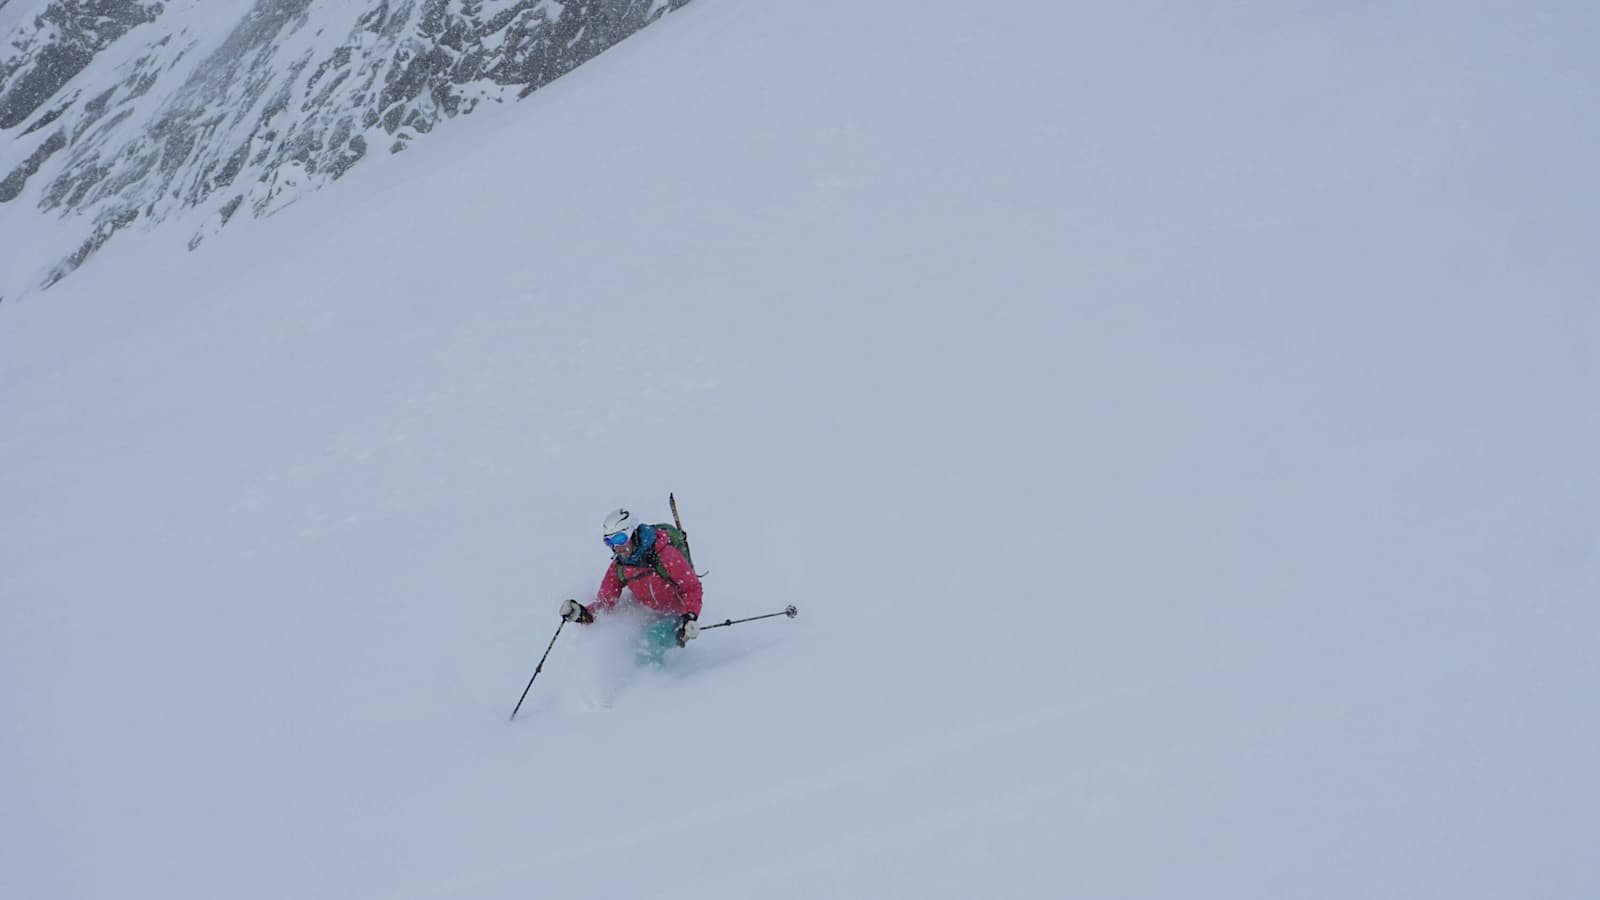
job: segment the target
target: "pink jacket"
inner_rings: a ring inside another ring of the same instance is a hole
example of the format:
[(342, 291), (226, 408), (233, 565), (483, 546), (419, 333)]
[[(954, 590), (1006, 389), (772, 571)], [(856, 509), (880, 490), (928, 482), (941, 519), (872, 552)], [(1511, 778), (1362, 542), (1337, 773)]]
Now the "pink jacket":
[(655, 532), (655, 552), (671, 580), (664, 579), (648, 564), (633, 566), (621, 565), (623, 576), (619, 577), (619, 563), (614, 559), (609, 566), (593, 606), (596, 613), (614, 608), (625, 585), (639, 603), (646, 607), (668, 615), (691, 613), (698, 617), (702, 606), (702, 587), (698, 577), (682, 554), (673, 546), (664, 532)]

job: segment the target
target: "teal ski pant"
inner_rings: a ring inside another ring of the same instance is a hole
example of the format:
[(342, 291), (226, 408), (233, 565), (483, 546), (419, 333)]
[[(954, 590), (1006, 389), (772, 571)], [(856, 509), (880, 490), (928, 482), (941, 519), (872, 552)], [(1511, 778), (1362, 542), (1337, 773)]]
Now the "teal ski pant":
[(640, 667), (661, 668), (667, 651), (677, 646), (677, 630), (680, 620), (676, 617), (665, 617), (645, 626), (641, 632), (635, 648), (635, 661)]

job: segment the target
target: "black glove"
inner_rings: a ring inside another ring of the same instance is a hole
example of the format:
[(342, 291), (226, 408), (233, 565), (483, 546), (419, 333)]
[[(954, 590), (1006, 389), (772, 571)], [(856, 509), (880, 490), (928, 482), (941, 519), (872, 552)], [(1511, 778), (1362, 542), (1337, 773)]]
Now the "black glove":
[(679, 625), (676, 632), (676, 642), (678, 647), (685, 647), (688, 641), (697, 637), (700, 630), (697, 621), (697, 616), (689, 612), (681, 616)]
[(572, 599), (564, 600), (560, 608), (560, 614), (562, 619), (569, 622), (576, 622), (580, 624), (589, 624), (594, 622), (594, 615), (590, 609)]

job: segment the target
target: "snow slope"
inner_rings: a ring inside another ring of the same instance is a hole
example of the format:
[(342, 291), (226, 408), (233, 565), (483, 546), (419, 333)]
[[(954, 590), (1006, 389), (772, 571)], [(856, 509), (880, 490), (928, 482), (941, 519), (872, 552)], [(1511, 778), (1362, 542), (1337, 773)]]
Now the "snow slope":
[[(524, 102), (466, 120), (267, 219), (240, 223), (190, 255), (182, 231), (128, 235), (52, 292), (0, 306), (0, 895), (19, 898), (1004, 897), (1588, 897), (1597, 894), (1597, 504), (1596, 119), (1595, 14), (1584, 4), (1115, 4), (700, 0)], [(658, 674), (630, 669), (624, 621), (564, 630), (515, 724), (505, 719), (554, 630), (559, 599), (593, 593), (606, 563), (597, 525), (619, 503), (661, 517), (675, 490), (707, 580), (707, 619), (800, 607), (802, 615), (709, 632)]]

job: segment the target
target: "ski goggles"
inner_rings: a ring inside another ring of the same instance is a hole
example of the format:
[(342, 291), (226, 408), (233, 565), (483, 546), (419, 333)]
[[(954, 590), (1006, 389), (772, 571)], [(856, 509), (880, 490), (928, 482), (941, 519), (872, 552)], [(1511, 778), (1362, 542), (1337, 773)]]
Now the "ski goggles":
[(614, 549), (622, 546), (627, 543), (629, 536), (627, 532), (623, 531), (603, 536), (603, 539), (606, 545)]

